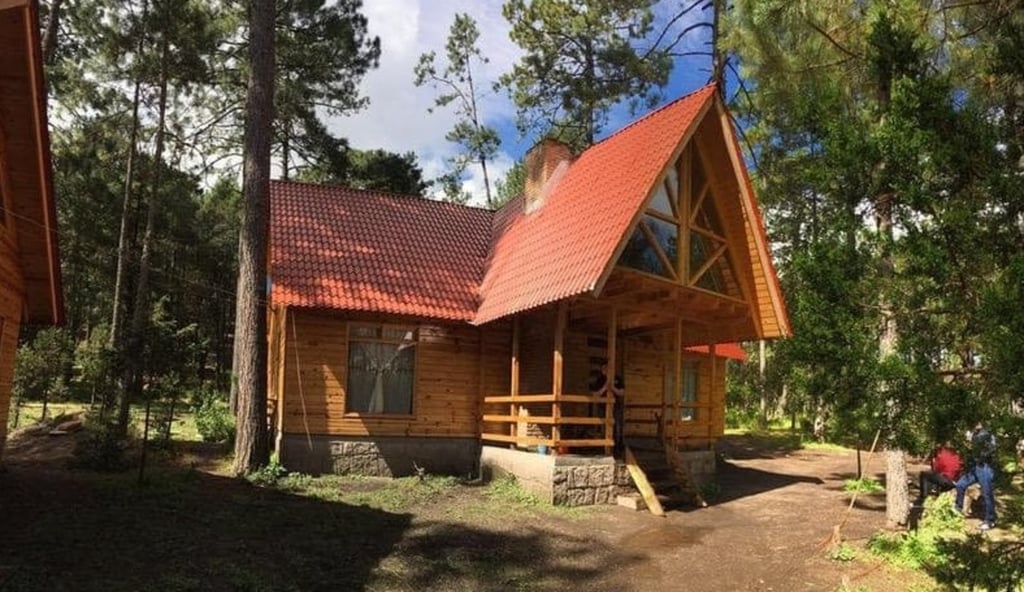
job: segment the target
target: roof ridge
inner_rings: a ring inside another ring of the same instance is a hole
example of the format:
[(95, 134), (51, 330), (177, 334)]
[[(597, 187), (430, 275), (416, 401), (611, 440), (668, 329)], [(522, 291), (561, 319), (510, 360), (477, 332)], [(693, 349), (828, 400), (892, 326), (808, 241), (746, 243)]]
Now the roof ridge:
[(366, 189), (338, 183), (320, 183), (316, 182), (278, 179), (271, 179), (271, 183), (282, 184), (302, 185), (322, 189), (333, 190), (337, 189), (360, 193), (366, 195), (373, 195), (406, 199), (420, 200), (426, 202), (442, 204), (471, 210), (487, 212), (493, 214), (496, 210), (481, 206), (462, 204), (436, 199), (421, 195), (374, 189)]
[(716, 83), (712, 82), (677, 98), (654, 110), (647, 113), (625, 125), (606, 137), (586, 148), (581, 155), (587, 151), (608, 141), (657, 114), (681, 102), (709, 89), (716, 87)]

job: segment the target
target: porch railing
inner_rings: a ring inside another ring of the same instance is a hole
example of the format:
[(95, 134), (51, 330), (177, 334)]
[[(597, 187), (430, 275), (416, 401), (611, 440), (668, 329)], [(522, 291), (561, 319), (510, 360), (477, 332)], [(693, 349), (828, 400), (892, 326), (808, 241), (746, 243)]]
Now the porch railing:
[[(484, 406), (509, 405), (509, 413), (490, 413), (485, 410), (481, 417), (485, 425), (481, 435), (482, 440), (495, 442), (510, 443), (518, 447), (545, 446), (555, 452), (587, 447), (605, 447), (607, 453), (614, 444), (613, 427), (613, 411), (614, 401), (612, 397), (572, 394), (533, 394), (529, 395), (500, 395), (484, 396)], [(582, 404), (602, 410), (598, 415), (565, 415), (566, 411), (577, 408)], [(600, 437), (578, 437), (577, 426), (598, 426)], [(529, 425), (538, 426), (544, 437), (529, 434)], [(496, 431), (486, 431), (495, 424), (502, 426)], [(521, 414), (522, 409), (529, 409), (529, 414)], [(568, 403), (573, 407), (562, 407)]]

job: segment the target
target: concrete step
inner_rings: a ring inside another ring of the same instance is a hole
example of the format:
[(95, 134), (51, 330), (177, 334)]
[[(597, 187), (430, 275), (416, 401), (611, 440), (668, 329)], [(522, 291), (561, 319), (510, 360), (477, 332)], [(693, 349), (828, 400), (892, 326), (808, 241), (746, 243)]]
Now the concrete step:
[(616, 501), (617, 505), (636, 511), (647, 510), (646, 505), (639, 493), (632, 493), (628, 494), (617, 495)]

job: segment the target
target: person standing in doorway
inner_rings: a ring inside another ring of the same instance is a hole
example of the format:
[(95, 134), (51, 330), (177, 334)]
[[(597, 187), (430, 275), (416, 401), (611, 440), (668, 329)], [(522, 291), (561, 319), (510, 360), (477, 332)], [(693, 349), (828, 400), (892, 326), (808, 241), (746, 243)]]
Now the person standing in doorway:
[(984, 510), (984, 519), (979, 529), (983, 531), (994, 528), (996, 517), (995, 508), (994, 489), (996, 444), (995, 437), (985, 427), (983, 423), (979, 421), (970, 435), (971, 455), (972, 466), (956, 481), (956, 495), (955, 506), (958, 511), (962, 511), (966, 490), (975, 483), (980, 484)]
[(602, 360), (600, 366), (600, 373), (591, 385), (590, 391), (593, 396), (604, 397), (614, 397), (613, 418), (614, 454), (617, 456), (621, 454), (624, 448), (623, 426), (624, 420), (624, 385), (621, 377), (617, 375), (613, 381), (609, 381), (607, 360)]

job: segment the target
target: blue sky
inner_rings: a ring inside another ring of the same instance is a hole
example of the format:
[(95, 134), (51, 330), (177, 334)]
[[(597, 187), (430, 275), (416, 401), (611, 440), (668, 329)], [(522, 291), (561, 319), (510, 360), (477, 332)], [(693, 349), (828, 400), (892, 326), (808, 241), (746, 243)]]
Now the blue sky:
[[(494, 81), (520, 58), (521, 52), (508, 38), (509, 25), (501, 15), (502, 0), (366, 0), (363, 10), (368, 19), (371, 33), (381, 38), (382, 52), (380, 67), (363, 78), (362, 91), (370, 100), (370, 106), (358, 114), (330, 119), (329, 125), (336, 134), (349, 139), (352, 146), (359, 149), (382, 148), (396, 152), (415, 151), (427, 178), (435, 178), (447, 170), (445, 162), (457, 148), (443, 138), (455, 120), (449, 110), (428, 112), (436, 92), (428, 87), (418, 88), (413, 84), (413, 69), (421, 53), (434, 50), (441, 52), (455, 14), (465, 12), (475, 18), (481, 32), (480, 47), (490, 60), (481, 75), (488, 81)], [(490, 167), (496, 172), (491, 178), (501, 178), (508, 169), (536, 140), (531, 137), (521, 138), (515, 127), (514, 108), (505, 95), (489, 94), (482, 104), (485, 121), (498, 130), (502, 140), (501, 151)], [(709, 59), (702, 57), (680, 58), (662, 95), (667, 102), (703, 86), (708, 80)], [(463, 187), (482, 202), (482, 182), (477, 170), (471, 170)], [(624, 106), (613, 113), (607, 132), (611, 133), (634, 118)], [(689, 49), (699, 49), (707, 39), (691, 34), (687, 39)], [(677, 2), (663, 2), (664, 10), (672, 10)], [(686, 26), (692, 20), (676, 24)]]

